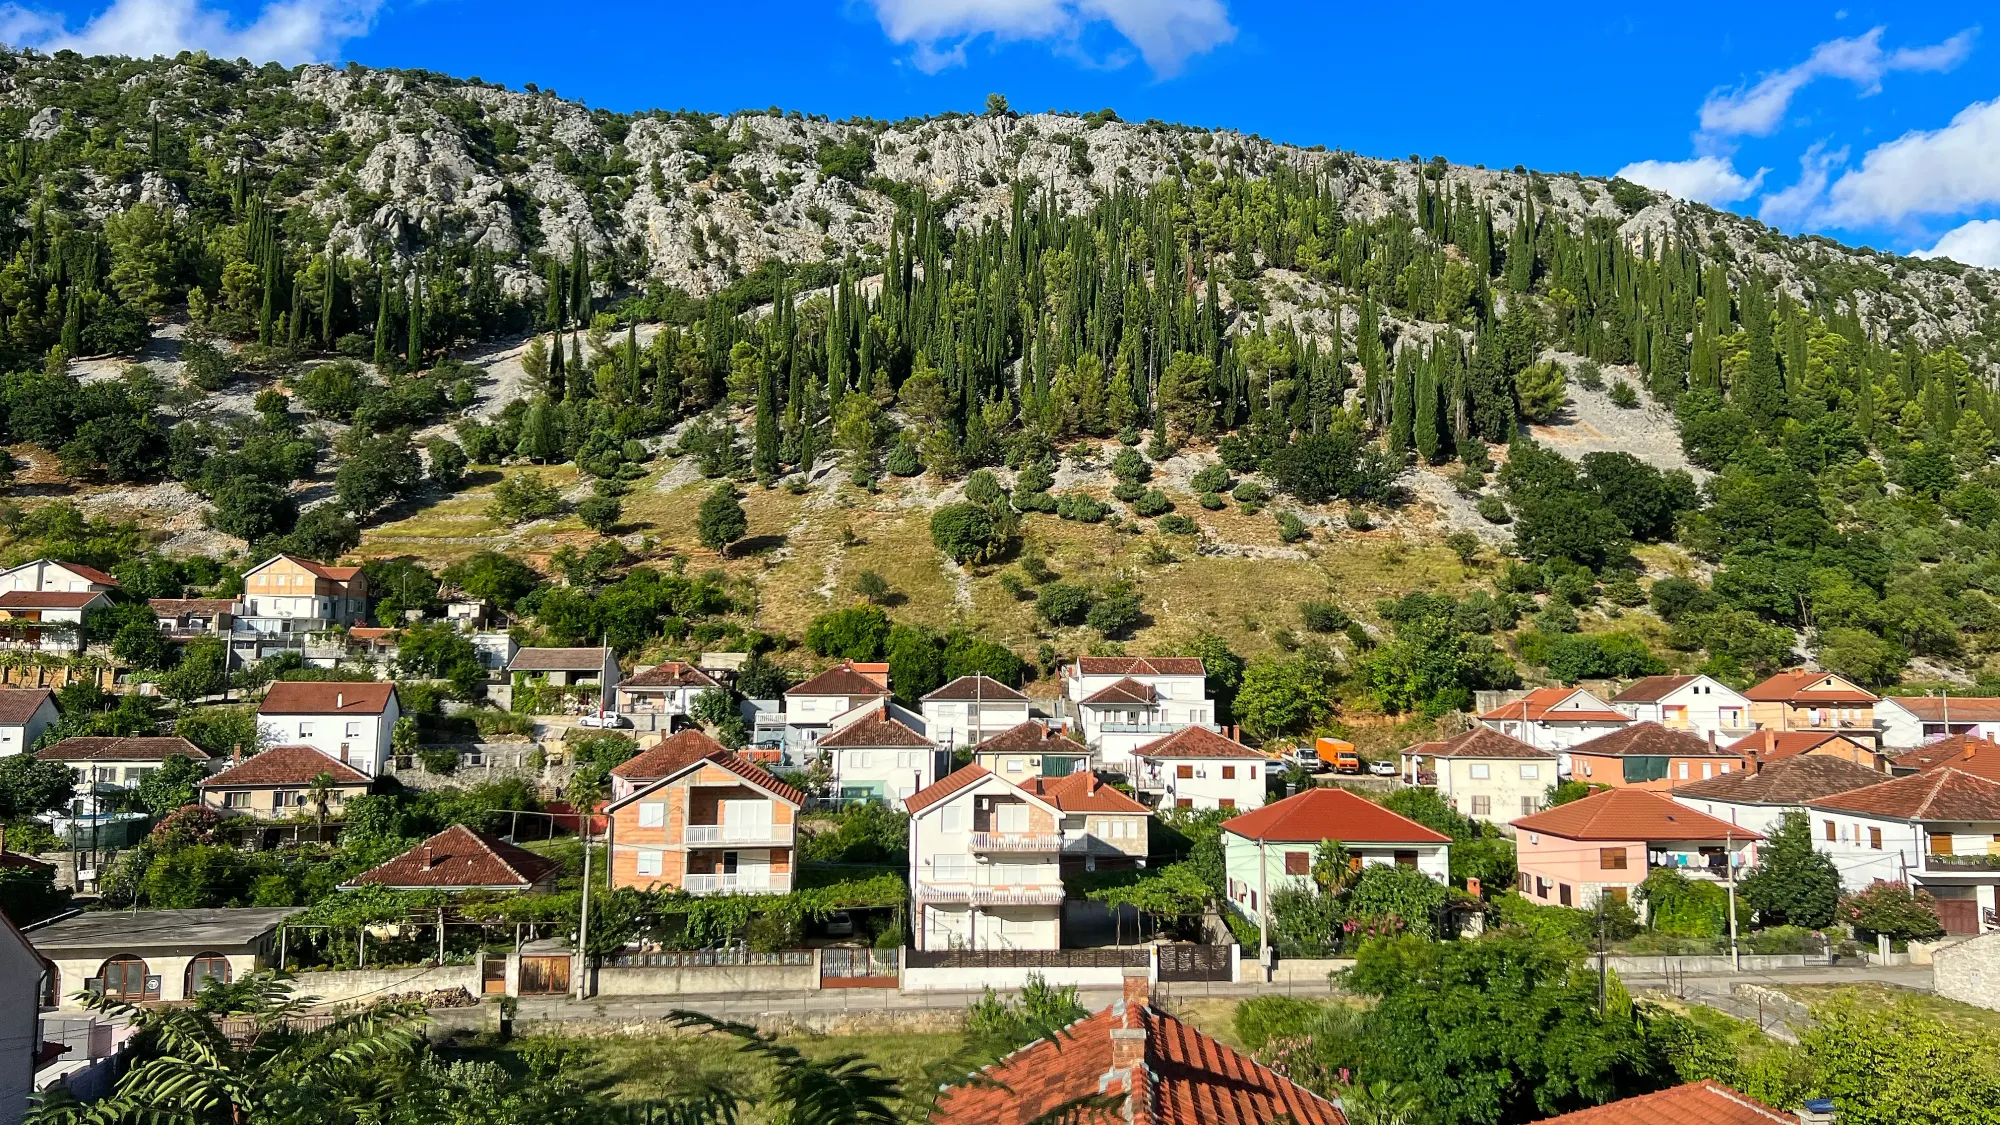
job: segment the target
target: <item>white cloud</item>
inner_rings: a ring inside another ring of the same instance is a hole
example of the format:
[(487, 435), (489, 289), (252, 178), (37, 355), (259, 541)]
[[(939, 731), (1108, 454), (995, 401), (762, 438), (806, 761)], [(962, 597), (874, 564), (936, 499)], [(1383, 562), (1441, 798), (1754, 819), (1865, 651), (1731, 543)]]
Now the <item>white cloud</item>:
[(912, 63), (929, 74), (965, 62), (968, 42), (989, 35), (996, 40), (1052, 40), (1069, 50), (1076, 50), (1079, 38), (1089, 25), (1106, 22), (1137, 49), (1156, 75), (1167, 78), (1178, 72), (1187, 59), (1234, 40), (1236, 32), (1222, 0), (869, 0), (886, 35), (895, 43), (912, 45)]
[(1626, 165), (1617, 172), (1617, 176), (1683, 199), (1715, 205), (1727, 204), (1749, 197), (1758, 191), (1769, 169), (1760, 169), (1752, 176), (1747, 178), (1738, 173), (1726, 158), (1711, 154), (1683, 161), (1646, 160)]
[(367, 34), (382, 0), (272, 0), (247, 24), (233, 24), (228, 12), (204, 7), (201, 0), (114, 0), (110, 7), (90, 18), (80, 29), (72, 31), (60, 14), (28, 8), (12, 3), (0, 4), (0, 42), (47, 51), (70, 49), (86, 54), (108, 54), (140, 57), (171, 56), (182, 51), (206, 51), (216, 57), (295, 63), (330, 60), (347, 40)]
[(1860, 167), (1843, 174), (1830, 190), (1827, 219), (1848, 226), (1899, 220), (1915, 214), (1955, 214), (2000, 201), (2000, 99), (1968, 106), (1941, 130), (1909, 132), (1868, 152)]
[(1914, 256), (1922, 258), (1949, 258), (1967, 265), (2000, 269), (2000, 219), (1972, 220), (1947, 233), (1931, 249), (1914, 251)]
[(1768, 223), (1779, 226), (1803, 223), (1814, 211), (1826, 190), (1832, 170), (1846, 162), (1849, 152), (1846, 146), (1828, 153), (1823, 142), (1812, 144), (1802, 157), (1800, 179), (1791, 186), (1766, 196), (1760, 209), (1759, 217)]
[(1820, 43), (1805, 62), (1767, 75), (1752, 86), (1713, 90), (1700, 109), (1701, 131), (1712, 136), (1748, 135), (1765, 136), (1777, 130), (1795, 94), (1820, 77), (1845, 79), (1856, 85), (1864, 96), (1880, 91), (1882, 77), (1893, 71), (1943, 71), (1952, 69), (1970, 53), (1977, 29), (1967, 29), (1935, 45), (1884, 52), (1879, 41), (1885, 29), (1879, 26), (1859, 36)]

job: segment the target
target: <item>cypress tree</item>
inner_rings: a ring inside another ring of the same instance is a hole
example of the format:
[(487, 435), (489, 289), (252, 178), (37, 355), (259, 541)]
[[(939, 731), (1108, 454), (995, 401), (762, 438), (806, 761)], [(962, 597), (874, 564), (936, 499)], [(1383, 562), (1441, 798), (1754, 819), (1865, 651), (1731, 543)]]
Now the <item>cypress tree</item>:
[(378, 371), (387, 370), (392, 356), (390, 341), (390, 290), (386, 268), (378, 275), (378, 293), (373, 361)]
[(1444, 345), (1440, 343), (1416, 367), (1413, 386), (1414, 406), (1412, 439), (1415, 450), (1426, 463), (1437, 464), (1441, 458), (1443, 439), (1439, 416), (1440, 397), (1437, 371)]
[(1391, 402), (1388, 446), (1392, 459), (1400, 462), (1412, 448), (1414, 440), (1415, 390), (1414, 385), (1413, 356), (1416, 346), (1412, 342), (1400, 349), (1396, 359)]
[(781, 441), (777, 417), (777, 405), (776, 364), (766, 364), (757, 391), (753, 437), (754, 442), (752, 467), (762, 480), (776, 479), (780, 466), (779, 446)]
[(423, 315), (420, 274), (412, 274), (409, 283), (407, 357), (409, 368), (414, 371), (422, 367), (423, 353)]

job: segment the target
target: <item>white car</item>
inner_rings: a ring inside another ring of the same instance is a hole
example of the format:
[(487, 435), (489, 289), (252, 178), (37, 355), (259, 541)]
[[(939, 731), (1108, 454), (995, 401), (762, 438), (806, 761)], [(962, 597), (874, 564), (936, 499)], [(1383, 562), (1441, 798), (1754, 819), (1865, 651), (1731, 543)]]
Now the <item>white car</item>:
[(578, 718), (577, 725), (590, 728), (623, 729), (633, 726), (629, 719), (619, 714), (606, 712), (587, 714)]
[(1399, 775), (1399, 768), (1395, 763), (1385, 760), (1370, 762), (1369, 771), (1372, 775), (1380, 777), (1394, 777)]

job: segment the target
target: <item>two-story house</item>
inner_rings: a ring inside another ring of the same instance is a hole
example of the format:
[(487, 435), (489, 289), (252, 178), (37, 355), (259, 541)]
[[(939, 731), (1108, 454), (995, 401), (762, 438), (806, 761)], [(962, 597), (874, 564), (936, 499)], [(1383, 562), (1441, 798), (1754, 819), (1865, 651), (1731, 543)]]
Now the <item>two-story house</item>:
[(1071, 730), (1030, 720), (990, 737), (973, 747), (973, 763), (1017, 784), (1042, 776), (1066, 776), (1089, 767), (1090, 751), (1076, 739)]
[(149, 775), (159, 770), (169, 758), (180, 757), (208, 766), (212, 756), (184, 738), (171, 736), (151, 737), (80, 736), (63, 739), (34, 752), (38, 760), (62, 762), (76, 772), (77, 786), (70, 810), (77, 815), (94, 815), (116, 803), (105, 799), (122, 790), (135, 790)]
[(244, 575), (243, 612), (236, 620), (237, 631), (272, 634), (315, 632), (338, 626), (349, 626), (366, 622), (369, 594), (366, 576), (359, 566), (331, 566), (296, 556), (279, 554), (248, 570)]
[(1450, 838), (1341, 788), (1323, 787), (1308, 790), (1223, 822), (1227, 901), (1239, 915), (1264, 925), (1272, 895), (1284, 889), (1316, 890), (1311, 871), (1320, 843), (1336, 842), (1344, 846), (1354, 868), (1391, 864), (1413, 868), (1440, 882), (1448, 881)]
[(1205, 668), (1201, 659), (1189, 657), (1080, 657), (1061, 671), (1064, 696), (1074, 713), (1084, 742), (1099, 752), (1099, 761), (1105, 768), (1127, 773), (1133, 766), (1130, 753), (1139, 746), (1190, 725), (1215, 725), (1215, 703), (1208, 697)]
[(1630, 717), (1589, 691), (1578, 688), (1553, 687), (1533, 690), (1519, 698), (1483, 713), (1477, 718), (1486, 727), (1541, 749), (1562, 753), (1579, 744), (1623, 728), (1633, 722)]
[(846, 661), (816, 675), (786, 691), (782, 719), (782, 744), (789, 760), (803, 762), (811, 758), (816, 744), (843, 717), (866, 705), (876, 703), (890, 696), (888, 665), (881, 663), (864, 663)]
[(85, 621), (89, 615), (109, 607), (112, 603), (106, 593), (89, 590), (72, 592), (61, 591), (7, 590), (0, 593), (0, 642), (10, 647), (32, 649), (53, 653), (79, 653), (85, 648)]
[(698, 728), (688, 727), (660, 739), (649, 746), (644, 746), (637, 755), (611, 770), (611, 799), (617, 801), (677, 772), (690, 763), (707, 756), (728, 753), (727, 748)]
[(844, 802), (867, 801), (902, 801), (933, 783), (948, 770), (949, 752), (939, 749), (929, 738), (893, 716), (886, 699), (857, 715), (844, 716), (841, 724), (820, 737), (815, 745), (829, 767), (828, 794)]
[(2000, 762), (2000, 742), (1969, 732), (1943, 737), (1897, 754), (1890, 761), (1890, 773), (1897, 776), (1921, 772), (1940, 766), (1949, 764), (1966, 771), (2000, 780), (2000, 770), (1993, 767)]
[(670, 661), (657, 665), (638, 668), (632, 676), (616, 681), (617, 710), (637, 724), (646, 723), (653, 729), (665, 730), (673, 718), (690, 714), (695, 697), (706, 691), (724, 691), (722, 685), (715, 679), (691, 664), (681, 661)]
[(2000, 697), (1939, 696), (1887, 696), (1879, 698), (1874, 706), (1875, 720), (1885, 746), (1900, 749), (1913, 748), (1948, 736), (1969, 734), (1988, 739), (2000, 739)]
[(1060, 862), (1064, 871), (1144, 866), (1148, 855), (1150, 809), (1108, 784), (1089, 770), (1064, 775), (1028, 778), (1020, 788), (1060, 810), (1062, 842)]
[(664, 765), (671, 771), (605, 806), (610, 885), (646, 890), (677, 889), (693, 894), (790, 893), (796, 872), (796, 823), (807, 796), (734, 753), (723, 750)]
[(1767, 764), (1798, 756), (1833, 757), (1858, 764), (1884, 775), (1891, 773), (1891, 759), (1866, 738), (1858, 740), (1833, 730), (1801, 731), (1759, 730), (1725, 746), (1725, 751), (1739, 756), (1747, 763), (1754, 762)]
[(1777, 673), (1744, 692), (1750, 702), (1752, 723), (1759, 729), (1778, 731), (1832, 731), (1873, 744), (1881, 737), (1875, 723), (1874, 707), (1879, 697), (1837, 673), (1799, 669)]
[(269, 744), (310, 746), (370, 777), (383, 771), (390, 758), (393, 729), (401, 714), (394, 684), (375, 682), (282, 681), (272, 684), (257, 713), (262, 739)]
[(1742, 771), (1676, 786), (1672, 793), (1675, 800), (1695, 810), (1770, 837), (1790, 811), (1801, 811), (1812, 801), (1882, 782), (1882, 775), (1862, 765), (1837, 757), (1796, 756), (1765, 764), (1751, 760)]
[(1744, 769), (1743, 757), (1689, 731), (1669, 729), (1653, 721), (1630, 724), (1571, 747), (1568, 753), (1570, 779), (1599, 786), (1667, 791), (1678, 785)]
[(1634, 890), (1654, 867), (1671, 867), (1694, 879), (1724, 881), (1733, 867), (1739, 873), (1756, 864), (1756, 845), (1762, 834), (1697, 811), (1659, 792), (1620, 787), (1514, 820), (1519, 892), (1541, 904), (1592, 909), (1602, 895), (1632, 902)]
[(1557, 781), (1558, 754), (1542, 749), (1484, 726), (1477, 726), (1450, 739), (1416, 744), (1402, 752), (1402, 769), (1406, 780), (1413, 784), (1427, 772), (1433, 776), (1435, 790), (1459, 813), (1496, 826), (1506, 826), (1513, 818), (1541, 810), (1548, 788)]
[(1670, 730), (1687, 731), (1705, 739), (1712, 734), (1720, 742), (1733, 741), (1752, 731), (1749, 699), (1709, 675), (1691, 675), (1664, 675), (1643, 677), (1610, 699), (1612, 706), (1637, 722), (1655, 722)]
[(0, 757), (12, 756), (30, 750), (48, 727), (61, 717), (53, 690), (46, 688), (0, 688)]
[(1130, 775), (1134, 788), (1161, 808), (1232, 809), (1247, 811), (1264, 806), (1269, 762), (1264, 754), (1206, 727), (1191, 726), (1136, 748), (1131, 755), (1136, 767)]
[(1063, 811), (1048, 800), (973, 764), (962, 768), (907, 799), (915, 948), (922, 950), (969, 949), (1057, 949), (1061, 946)]
[(81, 564), (43, 559), (37, 559), (0, 572), (0, 591), (83, 592), (110, 592), (121, 588), (119, 581), (110, 574)]
[[(222, 830), (236, 839), (238, 845), (267, 848), (307, 839), (331, 840), (336, 834), (347, 802), (370, 791), (371, 777), (307, 744), (272, 747), (235, 763), (198, 783), (201, 804), (223, 816)], [(318, 790), (324, 778), (324, 794)]]
[(960, 677), (921, 697), (920, 706), (927, 733), (938, 746), (948, 751), (971, 747), (1030, 720), (1030, 704), (1026, 695), (984, 674), (974, 674)]
[(1905, 882), (1930, 893), (1936, 900), (1939, 918), (1948, 934), (1975, 934), (1997, 928), (1996, 886), (2000, 886), (2000, 782), (1945, 765), (1923, 772), (1812, 800), (1806, 806), (1814, 822), (1815, 848), (1832, 857), (1844, 890), (1858, 890), (1878, 881)]

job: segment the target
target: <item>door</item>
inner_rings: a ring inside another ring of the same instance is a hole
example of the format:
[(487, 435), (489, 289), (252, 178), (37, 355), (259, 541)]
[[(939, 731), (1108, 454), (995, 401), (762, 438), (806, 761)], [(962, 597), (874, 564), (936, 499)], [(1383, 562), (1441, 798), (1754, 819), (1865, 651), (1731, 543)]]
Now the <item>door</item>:
[(571, 958), (567, 955), (537, 955), (522, 957), (520, 986), (519, 990), (522, 995), (564, 995), (569, 992)]
[(1938, 898), (1936, 902), (1939, 920), (1948, 935), (1978, 934), (1978, 904), (1975, 898)]
[(489, 957), (482, 958), (481, 967), (482, 995), (504, 995), (506, 988), (506, 959), (502, 957)]
[(769, 839), (771, 834), (771, 802), (763, 800), (727, 800), (722, 802), (723, 816), (723, 834), (725, 839), (735, 841), (759, 841)]

